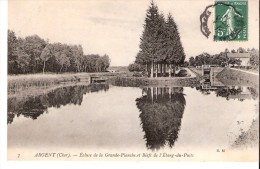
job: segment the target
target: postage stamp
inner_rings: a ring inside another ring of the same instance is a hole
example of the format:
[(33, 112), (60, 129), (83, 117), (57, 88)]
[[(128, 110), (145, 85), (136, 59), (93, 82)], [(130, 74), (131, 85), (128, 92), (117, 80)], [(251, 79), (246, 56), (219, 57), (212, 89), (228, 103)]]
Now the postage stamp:
[(246, 0), (230, 0), (226, 1), (220, 0), (216, 0), (215, 7), (215, 12), (214, 33), (214, 40), (217, 41), (247, 41), (248, 39), (248, 1)]

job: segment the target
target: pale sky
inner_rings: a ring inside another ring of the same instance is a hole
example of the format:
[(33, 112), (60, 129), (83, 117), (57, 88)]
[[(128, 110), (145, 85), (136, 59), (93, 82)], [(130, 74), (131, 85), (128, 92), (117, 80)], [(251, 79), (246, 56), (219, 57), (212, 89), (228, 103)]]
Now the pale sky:
[[(142, 34), (145, 15), (151, 0), (57, 0), (9, 0), (8, 15), (8, 28), (16, 32), (17, 36), (25, 37), (26, 36), (36, 34), (45, 39), (49, 39), (50, 42), (58, 42), (72, 44), (82, 44), (85, 54), (108, 54), (111, 59), (111, 66), (126, 66), (135, 60), (135, 57), (139, 50), (140, 35)], [(200, 15), (204, 10), (206, 6), (212, 4), (214, 0), (154, 0), (158, 7), (160, 12), (163, 12), (165, 16), (171, 12), (178, 26), (182, 42), (186, 56), (186, 61), (190, 56), (195, 56), (203, 52), (207, 52), (213, 54), (222, 51), (226, 48), (231, 49), (240, 47), (249, 48), (253, 47), (258, 49), (259, 43), (259, 7), (258, 0), (249, 0), (249, 40), (246, 42), (214, 42), (212, 35), (208, 40), (200, 31)]]

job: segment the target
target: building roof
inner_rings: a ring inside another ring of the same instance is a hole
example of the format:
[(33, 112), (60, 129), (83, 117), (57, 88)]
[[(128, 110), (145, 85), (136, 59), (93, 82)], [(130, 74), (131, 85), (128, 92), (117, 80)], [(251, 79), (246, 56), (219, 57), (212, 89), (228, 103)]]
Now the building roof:
[(250, 58), (250, 54), (248, 53), (227, 53), (228, 58)]

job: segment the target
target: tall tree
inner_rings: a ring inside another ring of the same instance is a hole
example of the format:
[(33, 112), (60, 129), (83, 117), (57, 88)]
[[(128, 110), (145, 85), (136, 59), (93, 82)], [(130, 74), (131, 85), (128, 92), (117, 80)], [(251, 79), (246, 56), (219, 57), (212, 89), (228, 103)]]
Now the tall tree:
[(168, 35), (167, 33), (167, 29), (164, 17), (165, 16), (161, 13), (159, 16), (159, 17), (156, 22), (157, 22), (155, 29), (156, 27), (155, 37), (156, 35), (155, 56), (156, 56), (155, 59), (156, 62), (161, 62), (161, 63), (166, 61), (167, 53), (167, 43), (166, 39)]
[(106, 53), (103, 57), (102, 55), (102, 59), (104, 63), (103, 71), (107, 71), (106, 70), (110, 65), (110, 59), (108, 55)]
[(138, 55), (137, 53), (137, 60), (138, 62), (142, 62), (142, 64), (150, 64), (153, 70), (153, 63), (157, 57), (156, 54), (157, 51), (155, 50), (158, 50), (157, 44), (158, 40), (157, 31), (158, 33), (158, 27), (159, 15), (158, 8), (152, 0), (151, 3), (147, 11), (145, 20), (144, 29), (143, 33), (140, 39), (140, 50)]
[[(161, 72), (165, 72), (166, 63), (175, 65), (175, 66), (183, 64), (185, 59), (185, 56), (177, 26), (171, 14), (169, 14), (166, 22), (163, 15), (158, 13), (158, 8), (152, 0), (147, 12), (145, 20), (144, 29), (143, 33), (140, 39), (140, 48), (139, 52), (136, 57), (136, 63), (141, 64), (146, 64), (147, 70), (151, 68), (151, 78), (153, 75), (153, 70), (154, 62), (156, 67), (156, 72), (158, 67), (158, 63), (160, 64)], [(162, 66), (163, 68), (165, 70), (162, 70)], [(157, 76), (157, 71), (156, 74)]]
[(168, 17), (166, 23), (168, 39), (167, 37), (167, 62), (175, 65), (179, 65), (183, 63), (185, 59), (185, 56), (183, 47), (180, 39), (180, 35), (176, 24), (171, 14), (169, 12)]
[(60, 66), (60, 73), (65, 66), (66, 70), (68, 66), (69, 68), (70, 63), (69, 59), (66, 54), (65, 52), (64, 54), (64, 51), (61, 53), (60, 54), (56, 59)]
[(17, 73), (17, 63), (16, 61), (17, 57), (16, 53), (17, 43), (18, 41), (14, 31), (10, 30), (8, 30), (8, 73)]
[(31, 36), (27, 36), (24, 43), (25, 43), (24, 49), (25, 53), (27, 53), (30, 57), (30, 69), (32, 73), (33, 73), (37, 72), (40, 68), (40, 56), (43, 50), (47, 44), (47, 42), (43, 39), (41, 38), (37, 35), (33, 35)]
[(17, 64), (19, 73), (23, 73), (24, 74), (29, 72), (30, 70), (29, 71), (30, 60), (30, 56), (22, 50), (21, 49), (17, 49)]
[(45, 72), (46, 62), (52, 55), (51, 50), (52, 46), (51, 48), (51, 44), (48, 44), (43, 50), (40, 56), (40, 57), (43, 62), (43, 68), (42, 72), (44, 73)]

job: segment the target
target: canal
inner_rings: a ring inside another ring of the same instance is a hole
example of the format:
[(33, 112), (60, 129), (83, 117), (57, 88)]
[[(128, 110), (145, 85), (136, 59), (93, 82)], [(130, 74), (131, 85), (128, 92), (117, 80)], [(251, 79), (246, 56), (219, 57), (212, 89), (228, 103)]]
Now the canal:
[[(230, 149), (241, 146), (241, 136), (251, 128), (256, 118), (259, 118), (258, 111), (258, 93), (255, 88), (244, 86), (221, 86), (204, 88), (203, 85), (198, 87), (176, 87), (172, 86), (158, 87), (154, 86), (134, 87), (127, 87), (117, 86), (106, 83), (101, 84), (79, 85), (74, 85), (58, 88), (44, 94), (24, 97), (17, 97), (13, 96), (8, 98), (8, 150), (12, 152), (17, 150), (35, 153), (42, 151), (57, 150), (96, 151), (108, 150), (114, 152), (136, 151), (143, 152), (175, 152), (181, 150), (189, 151), (194, 149), (205, 150)], [(13, 154), (9, 152), (9, 157), (12, 158)]]

